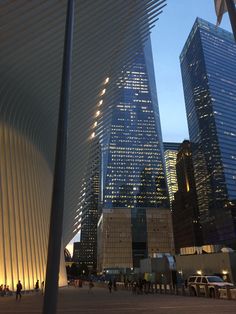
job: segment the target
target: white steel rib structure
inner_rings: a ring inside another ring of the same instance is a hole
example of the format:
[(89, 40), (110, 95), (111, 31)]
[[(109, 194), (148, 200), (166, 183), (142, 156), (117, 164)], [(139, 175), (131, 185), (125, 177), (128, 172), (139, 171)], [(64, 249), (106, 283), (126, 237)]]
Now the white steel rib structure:
[[(54, 1), (42, 0), (34, 1), (0, 0), (0, 7), (0, 143), (0, 186), (1, 190), (0, 209), (0, 284), (7, 284), (13, 290), (18, 280), (22, 281), (24, 289), (32, 289), (36, 281), (45, 279), (50, 214), (59, 104), (67, 1)], [(64, 213), (63, 246), (67, 244), (76, 232), (78, 227), (75, 219), (89, 147), (102, 84), (107, 77), (115, 78), (119, 75), (121, 68), (130, 63), (137, 47), (140, 46), (140, 40), (144, 42), (166, 1), (163, 0), (76, 0), (75, 16), (70, 104), (68, 127), (68, 141)]]

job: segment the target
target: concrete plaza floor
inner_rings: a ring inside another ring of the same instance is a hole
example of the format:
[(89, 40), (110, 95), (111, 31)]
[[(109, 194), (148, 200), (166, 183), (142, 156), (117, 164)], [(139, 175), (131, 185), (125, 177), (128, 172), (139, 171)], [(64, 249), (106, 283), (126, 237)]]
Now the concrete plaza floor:
[[(169, 295), (161, 295), (157, 294), (151, 295), (132, 295), (130, 291), (119, 291), (109, 294), (108, 290), (101, 288), (93, 288), (93, 293), (88, 293), (88, 287), (78, 288), (69, 287), (60, 290), (59, 295), (58, 313), (69, 314), (75, 314), (79, 313), (84, 314), (132, 314), (130, 313), (145, 314), (153, 313), (162, 314), (193, 314), (197, 313), (202, 314), (219, 314), (236, 313), (236, 301), (221, 300), (217, 300), (206, 298), (188, 297)], [(37, 295), (27, 295), (23, 296), (21, 301), (16, 302), (14, 297), (6, 297), (0, 298), (0, 313), (8, 314), (21, 313), (28, 314), (41, 313), (42, 308), (43, 296), (39, 294)]]

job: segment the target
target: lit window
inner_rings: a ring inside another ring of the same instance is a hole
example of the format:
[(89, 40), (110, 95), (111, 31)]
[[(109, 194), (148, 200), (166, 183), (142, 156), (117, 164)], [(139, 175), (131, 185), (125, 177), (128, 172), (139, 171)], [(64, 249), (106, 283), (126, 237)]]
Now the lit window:
[(104, 82), (104, 84), (107, 84), (109, 81), (109, 77), (107, 77)]
[(106, 93), (106, 89), (103, 89), (101, 93), (101, 97), (102, 96)]

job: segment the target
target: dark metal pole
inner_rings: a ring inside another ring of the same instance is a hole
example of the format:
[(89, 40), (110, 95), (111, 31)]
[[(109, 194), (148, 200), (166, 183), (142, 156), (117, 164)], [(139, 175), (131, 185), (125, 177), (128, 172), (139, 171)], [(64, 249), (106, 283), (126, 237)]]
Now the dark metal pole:
[(234, 0), (226, 0), (226, 4), (230, 20), (232, 29), (234, 36), (236, 42), (236, 9)]
[(65, 33), (64, 51), (63, 60), (62, 79), (61, 84), (60, 101), (58, 121), (57, 140), (54, 175), (53, 186), (53, 191), (51, 209), (50, 228), (49, 233), (48, 252), (46, 278), (45, 292), (43, 310), (43, 314), (55, 314), (57, 309), (58, 285), (60, 261), (60, 256), (62, 236), (63, 219), (64, 199), (65, 182), (66, 160), (67, 136), (67, 126), (70, 96), (71, 69), (72, 57), (73, 30), (74, 18), (74, 0), (68, 0)]

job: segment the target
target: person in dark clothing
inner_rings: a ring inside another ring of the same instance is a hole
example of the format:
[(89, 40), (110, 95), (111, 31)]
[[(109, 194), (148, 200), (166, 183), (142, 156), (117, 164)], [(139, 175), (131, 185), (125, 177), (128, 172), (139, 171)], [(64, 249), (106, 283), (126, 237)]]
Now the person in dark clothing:
[(116, 280), (114, 277), (113, 281), (113, 285), (114, 291), (117, 291), (117, 287)]
[(112, 290), (112, 281), (110, 279), (108, 285), (109, 290), (110, 294)]
[(94, 286), (93, 282), (92, 281), (91, 279), (89, 282), (89, 288), (88, 293), (93, 293), (92, 290)]
[(172, 280), (173, 289), (175, 290), (177, 286), (177, 274), (176, 270), (172, 270), (171, 274)]
[(38, 279), (35, 285), (35, 287), (36, 293), (39, 289), (39, 281)]
[(19, 301), (21, 299), (22, 295), (21, 296), (22, 285), (19, 279), (17, 286), (16, 287), (16, 299), (17, 301), (19, 297)]
[(41, 284), (41, 292), (43, 296), (44, 293), (44, 281), (42, 281)]

